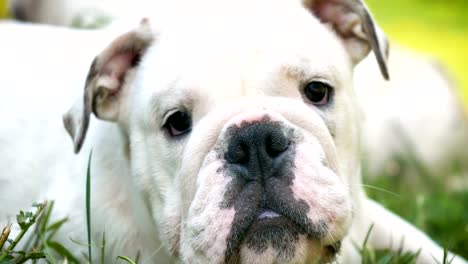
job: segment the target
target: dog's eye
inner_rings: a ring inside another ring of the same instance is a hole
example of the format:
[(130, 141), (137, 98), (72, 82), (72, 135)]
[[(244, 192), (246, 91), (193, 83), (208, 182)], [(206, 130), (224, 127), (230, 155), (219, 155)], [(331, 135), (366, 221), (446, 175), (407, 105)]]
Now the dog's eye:
[(164, 123), (164, 128), (167, 129), (168, 133), (173, 137), (179, 136), (184, 134), (190, 132), (190, 131), (192, 127), (192, 120), (190, 115), (185, 112), (181, 111), (177, 111), (173, 113), (167, 118), (165, 125)]
[(312, 81), (306, 85), (304, 89), (304, 93), (309, 100), (315, 105), (321, 106), (322, 105), (326, 105), (329, 101), (332, 88), (330, 85), (323, 82), (317, 81)]

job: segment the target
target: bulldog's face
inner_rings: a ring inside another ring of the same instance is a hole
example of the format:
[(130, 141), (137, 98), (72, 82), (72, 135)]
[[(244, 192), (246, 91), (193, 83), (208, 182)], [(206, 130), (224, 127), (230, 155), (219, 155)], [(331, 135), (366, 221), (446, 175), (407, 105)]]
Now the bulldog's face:
[(359, 58), (367, 53), (368, 47), (358, 46), (358, 39), (350, 45), (311, 13), (324, 14), (329, 2), (308, 3), (305, 7), (291, 1), (276, 1), (258, 0), (229, 3), (210, 2), (210, 9), (186, 8), (191, 12), (178, 14), (184, 21), (171, 20), (158, 34), (151, 31), (147, 21), (138, 29), (119, 38), (95, 60), (88, 76), (83, 115), (76, 123), (71, 117), (64, 119), (79, 151), (84, 133), (79, 124), (87, 124), (86, 116), (91, 110), (100, 118), (118, 122), (127, 135), (130, 148), (129, 159), (137, 186), (149, 203), (152, 216), (170, 250), (188, 263), (271, 263), (326, 262), (333, 259), (351, 223), (353, 183), (357, 167), (356, 149), (357, 141), (356, 121), (352, 88), (352, 67)]

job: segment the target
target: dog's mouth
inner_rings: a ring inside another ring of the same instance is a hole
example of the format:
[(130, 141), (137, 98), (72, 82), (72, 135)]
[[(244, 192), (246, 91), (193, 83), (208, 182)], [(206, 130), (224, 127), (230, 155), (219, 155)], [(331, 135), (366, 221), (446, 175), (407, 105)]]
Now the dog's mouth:
[(280, 239), (286, 239), (291, 243), (296, 243), (301, 233), (301, 228), (286, 217), (270, 209), (262, 209), (255, 220), (251, 224), (244, 235), (243, 243), (252, 248), (257, 248), (257, 251), (261, 251), (258, 245), (265, 245), (269, 242), (276, 242)]
[[(277, 252), (278, 259), (279, 258), (286, 261), (293, 258), (297, 249), (299, 246), (301, 234), (301, 228), (286, 217), (268, 209), (262, 212), (252, 224), (247, 232), (243, 242), (248, 248), (253, 248), (256, 253), (260, 253), (267, 248), (268, 242)], [(330, 263), (335, 259), (341, 247), (341, 241), (337, 241), (329, 245), (325, 245), (319, 250), (322, 252), (317, 252), (320, 256), (321, 263)], [(307, 240), (313, 238), (306, 236)]]
[(236, 241), (230, 245), (230, 251), (226, 252), (226, 263), (242, 263), (240, 249), (245, 248), (259, 256), (266, 252), (270, 248), (275, 252), (276, 258), (287, 261), (293, 259), (300, 244), (312, 242), (321, 245), (320, 251), (316, 253), (320, 255), (323, 262), (327, 263), (333, 260), (339, 251), (341, 243), (337, 241), (329, 245), (322, 245), (320, 241), (326, 234), (327, 228), (325, 223), (313, 224), (305, 218), (294, 217), (294, 213), (290, 214), (287, 210), (275, 209), (271, 209), (267, 207), (262, 207), (253, 214), (247, 227), (243, 229), (232, 230), (237, 237)]
[(267, 219), (272, 219), (280, 217), (281, 215), (276, 212), (272, 210), (267, 209), (263, 209), (257, 217), (256, 221), (259, 221)]
[(256, 218), (251, 224), (245, 233), (244, 238), (244, 243), (249, 244), (256, 240), (261, 237), (265, 240), (273, 240), (282, 233), (286, 232), (293, 236), (297, 239), (300, 233), (301, 233), (300, 228), (286, 217), (272, 210), (268, 209), (262, 209)]
[(301, 234), (301, 228), (285, 216), (277, 212), (270, 209), (261, 209), (256, 218), (251, 224), (247, 231), (246, 231), (244, 240), (249, 240), (249, 237), (259, 235), (264, 232), (268, 232), (271, 239), (275, 238), (274, 236), (278, 235), (284, 231), (278, 232), (281, 229), (288, 229), (289, 233), (294, 233), (294, 236)]
[(305, 236), (310, 239), (319, 239), (323, 238), (326, 234), (327, 228), (325, 223), (319, 223), (315, 225), (305, 219), (293, 219), (298, 217), (289, 216), (287, 212), (282, 212), (282, 210), (275, 210), (264, 208), (258, 211), (255, 218), (251, 221), (250, 225), (245, 232), (245, 237), (254, 230), (258, 231), (260, 229), (279, 228), (290, 229), (297, 233)]
[(258, 255), (263, 254), (269, 247), (276, 251), (276, 254), (283, 259), (290, 259), (295, 255), (296, 247), (299, 242), (301, 233), (300, 228), (286, 217), (268, 209), (262, 211), (256, 219), (252, 223), (246, 232), (242, 241), (241, 244), (248, 249)]
[(247, 250), (251, 255), (260, 257), (264, 254), (274, 254), (271, 258), (287, 262), (294, 259), (297, 255), (301, 248), (312, 246), (315, 250), (314, 255), (323, 259), (325, 251), (329, 252), (327, 259), (333, 259), (337, 251), (335, 246), (327, 250), (328, 245), (322, 245), (329, 232), (331, 227), (326, 218), (318, 212), (316, 219), (311, 219), (308, 215), (313, 208), (304, 200), (296, 198), (292, 188), (293, 171), (284, 171), (279, 178), (272, 177), (266, 178), (263, 182), (255, 181), (245, 181), (241, 178), (235, 176), (225, 191), (225, 199), (221, 208), (234, 208), (235, 212), (230, 231), (226, 239), (227, 248), (225, 254), (226, 263), (238, 263)]

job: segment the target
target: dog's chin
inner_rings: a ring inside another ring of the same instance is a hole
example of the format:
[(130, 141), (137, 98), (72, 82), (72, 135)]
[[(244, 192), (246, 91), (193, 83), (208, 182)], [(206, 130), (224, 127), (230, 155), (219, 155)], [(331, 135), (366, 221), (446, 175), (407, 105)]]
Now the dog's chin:
[(300, 232), (300, 228), (287, 218), (272, 211), (266, 210), (254, 221), (246, 233), (244, 238), (240, 246), (240, 250), (237, 255), (232, 256), (228, 259), (227, 263), (257, 263), (261, 264), (278, 263), (327, 263), (333, 261), (339, 249), (340, 243), (338, 242), (332, 245), (327, 246), (323, 246), (319, 240), (311, 238)]

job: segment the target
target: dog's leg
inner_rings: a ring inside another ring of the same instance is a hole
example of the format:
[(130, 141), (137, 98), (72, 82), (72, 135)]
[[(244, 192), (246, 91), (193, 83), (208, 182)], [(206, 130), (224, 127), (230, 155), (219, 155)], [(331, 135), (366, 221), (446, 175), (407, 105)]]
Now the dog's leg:
[[(409, 223), (395, 214), (386, 209), (379, 204), (372, 200), (367, 198), (364, 202), (364, 214), (368, 220), (367, 224), (361, 227), (367, 229), (373, 224), (373, 228), (369, 240), (369, 245), (376, 249), (382, 249), (389, 248), (395, 251), (401, 249), (405, 252), (414, 252), (420, 251), (417, 263), (442, 263), (444, 250), (434, 242), (425, 234)], [(449, 252), (448, 261), (455, 257), (451, 263), (468, 263), (461, 258)]]

